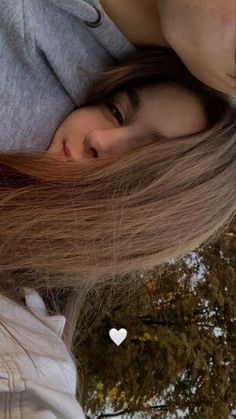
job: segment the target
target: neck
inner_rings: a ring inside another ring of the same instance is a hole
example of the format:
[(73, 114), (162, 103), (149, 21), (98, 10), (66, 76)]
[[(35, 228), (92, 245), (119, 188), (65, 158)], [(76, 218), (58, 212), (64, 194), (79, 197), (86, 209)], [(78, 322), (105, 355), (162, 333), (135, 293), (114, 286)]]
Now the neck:
[(155, 47), (170, 47), (162, 31), (159, 12), (157, 4), (157, 0), (99, 0), (104, 10), (114, 23), (133, 45), (137, 47), (146, 47), (150, 46)]

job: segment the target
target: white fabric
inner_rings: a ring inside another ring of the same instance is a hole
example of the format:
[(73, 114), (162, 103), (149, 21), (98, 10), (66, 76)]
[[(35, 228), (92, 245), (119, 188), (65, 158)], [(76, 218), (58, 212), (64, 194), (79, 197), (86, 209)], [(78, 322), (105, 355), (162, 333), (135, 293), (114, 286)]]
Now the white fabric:
[[(0, 419), (86, 419), (76, 398), (77, 373), (75, 362), (69, 353), (64, 342), (61, 338), (66, 320), (64, 316), (59, 315), (49, 316), (43, 301), (35, 289), (24, 288), (26, 304), (29, 310), (0, 295)], [(14, 340), (13, 335), (28, 352), (33, 361), (29, 357), (22, 347)]]

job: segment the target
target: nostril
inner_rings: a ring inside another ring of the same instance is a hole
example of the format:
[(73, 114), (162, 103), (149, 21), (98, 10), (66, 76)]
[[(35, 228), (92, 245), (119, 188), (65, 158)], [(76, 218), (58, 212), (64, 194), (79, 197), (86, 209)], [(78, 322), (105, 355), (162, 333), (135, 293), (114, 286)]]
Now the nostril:
[(94, 158), (97, 158), (98, 157), (97, 152), (92, 146), (91, 148), (92, 154)]

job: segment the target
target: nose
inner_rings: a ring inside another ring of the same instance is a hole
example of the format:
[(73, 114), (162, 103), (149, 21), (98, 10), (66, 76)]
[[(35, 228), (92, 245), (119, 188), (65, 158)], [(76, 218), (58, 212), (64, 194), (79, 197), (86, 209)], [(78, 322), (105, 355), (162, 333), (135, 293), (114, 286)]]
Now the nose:
[(108, 129), (98, 130), (99, 129), (90, 131), (85, 137), (83, 144), (84, 148), (84, 152), (85, 158), (100, 158), (107, 157), (112, 154), (121, 152), (121, 147), (117, 144), (116, 139), (112, 132), (112, 129)]

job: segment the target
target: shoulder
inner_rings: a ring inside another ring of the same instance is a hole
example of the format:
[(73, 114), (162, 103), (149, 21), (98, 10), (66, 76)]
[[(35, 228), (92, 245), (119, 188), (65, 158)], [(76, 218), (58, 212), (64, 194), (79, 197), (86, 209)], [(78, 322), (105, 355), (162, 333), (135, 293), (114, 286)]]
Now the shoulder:
[[(26, 296), (26, 308), (0, 294), (0, 399), (4, 399), (6, 403), (0, 404), (0, 418), (7, 418), (7, 412), (11, 411), (11, 415), (18, 419), (17, 413), (22, 412), (19, 418), (23, 419), (29, 410), (33, 413), (39, 414), (37, 406), (41, 407), (40, 419), (56, 418), (59, 411), (62, 419), (84, 418), (81, 407), (76, 398), (77, 374), (76, 366), (58, 332), (58, 320), (64, 322), (62, 315), (54, 321), (46, 321), (55, 317), (48, 315), (43, 301), (35, 289), (26, 288), (25, 292)], [(11, 400), (17, 400), (16, 404)]]

